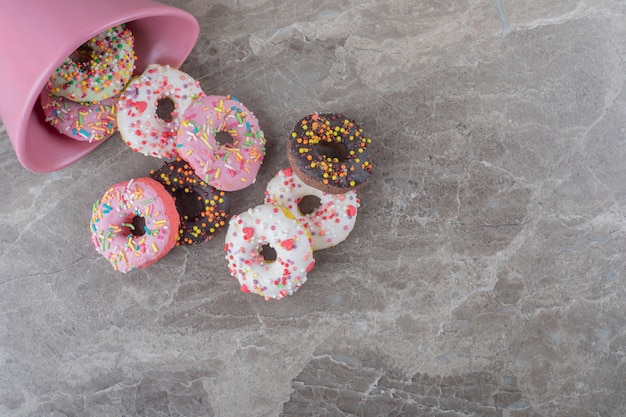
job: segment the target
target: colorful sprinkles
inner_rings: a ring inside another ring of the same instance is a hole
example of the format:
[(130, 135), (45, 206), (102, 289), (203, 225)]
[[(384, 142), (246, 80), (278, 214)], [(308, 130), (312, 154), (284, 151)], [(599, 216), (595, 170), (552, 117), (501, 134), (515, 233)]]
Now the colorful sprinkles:
[(67, 59), (54, 71), (49, 80), (52, 93), (74, 101), (83, 102), (97, 102), (118, 95), (123, 89), (132, 76), (135, 66), (136, 57), (134, 51), (134, 37), (131, 31), (124, 25), (118, 25), (92, 38)]
[[(355, 191), (351, 190), (344, 194), (329, 194), (305, 184), (294, 174), (291, 167), (278, 172), (275, 176), (267, 185), (265, 193), (265, 203), (279, 205), (288, 210), (305, 228), (311, 236), (313, 250), (320, 250), (334, 246), (347, 238), (355, 225), (357, 212), (360, 202)], [(303, 213), (300, 206), (301, 201), (308, 196), (319, 198), (319, 206), (310, 212)]]
[(158, 170), (151, 172), (151, 177), (162, 184), (174, 199), (180, 218), (179, 238), (176, 245), (189, 245), (206, 242), (211, 239), (224, 228), (230, 215), (231, 197), (230, 193), (216, 189), (197, 177), (187, 162), (179, 157), (175, 160), (166, 163)]
[[(307, 281), (307, 273), (311, 271), (315, 263), (310, 239), (305, 228), (283, 207), (263, 204), (231, 218), (225, 241), (225, 249), (231, 275), (238, 279), (242, 291), (255, 293), (268, 299), (280, 299), (297, 291)], [(267, 259), (262, 254), (263, 246), (271, 246), (276, 253), (275, 259)]]
[[(196, 98), (204, 94), (197, 81), (183, 72), (168, 66), (152, 64), (138, 77), (130, 81), (118, 103), (118, 127), (124, 141), (133, 151), (159, 158), (173, 158), (177, 155), (175, 147), (183, 112)], [(162, 100), (169, 101), (174, 109), (166, 119), (159, 117), (157, 110)]]
[[(124, 272), (148, 266), (165, 255), (176, 245), (189, 245), (206, 242), (228, 225), (224, 246), (230, 274), (238, 280), (241, 291), (279, 300), (296, 292), (307, 280), (307, 275), (315, 266), (314, 251), (332, 247), (344, 240), (353, 229), (360, 204), (355, 189), (366, 182), (373, 172), (368, 147), (371, 141), (355, 122), (340, 114), (312, 114), (299, 121), (288, 141), (288, 157), (292, 167), (279, 171), (267, 185), (264, 203), (230, 218), (231, 192), (243, 189), (254, 183), (266, 152), (264, 134), (252, 112), (232, 96), (206, 96), (196, 81), (183, 72), (153, 63), (138, 77), (130, 81), (117, 102), (117, 124), (123, 139), (134, 151), (161, 158), (176, 158), (150, 173), (151, 178), (141, 178), (113, 185), (93, 206), (90, 225), (92, 245), (119, 271)], [(115, 106), (109, 111), (107, 103), (83, 104), (73, 113), (63, 100), (52, 101), (60, 89), (51, 85), (46, 102), (41, 98), (48, 122), (86, 140), (102, 140), (95, 131), (110, 135), (114, 132)], [(166, 117), (158, 111), (162, 101), (169, 101), (173, 108)], [(305, 211), (300, 204), (309, 196), (319, 201)], [(96, 114), (99, 120), (90, 120)]]
[(321, 114), (315, 113), (300, 120), (296, 125), (288, 142), (288, 152), (289, 160), (296, 173), (306, 184), (334, 194), (346, 192), (367, 182), (372, 172), (372, 165), (368, 149), (371, 139), (365, 136), (361, 127), (352, 120), (340, 114)]
[(215, 188), (227, 191), (238, 191), (253, 184), (265, 156), (265, 137), (254, 114), (235, 98), (230, 96), (202, 96), (195, 100), (185, 111), (176, 146), (177, 153), (189, 163), (199, 177)]
[(93, 206), (90, 224), (92, 243), (97, 251), (105, 257), (112, 264), (114, 269), (124, 272), (148, 266), (169, 252), (176, 242), (179, 220), (174, 201), (161, 184), (149, 178), (138, 178), (111, 186), (102, 197)]
[(112, 97), (96, 103), (80, 103), (72, 101), (60, 96), (55, 96), (49, 88), (44, 88), (40, 96), (40, 101), (46, 121), (53, 126), (62, 134), (77, 141), (94, 142), (103, 141), (117, 132), (117, 97)]

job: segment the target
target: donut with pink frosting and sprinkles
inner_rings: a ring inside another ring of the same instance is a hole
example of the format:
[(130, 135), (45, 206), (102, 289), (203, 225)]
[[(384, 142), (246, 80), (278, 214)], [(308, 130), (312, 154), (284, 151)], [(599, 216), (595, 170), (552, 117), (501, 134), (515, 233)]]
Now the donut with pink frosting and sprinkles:
[(159, 182), (147, 177), (123, 182), (111, 186), (102, 197), (93, 205), (91, 223), (91, 240), (97, 252), (106, 258), (117, 271), (126, 272), (140, 268), (145, 268), (164, 256), (176, 245), (180, 220), (174, 199)]
[(225, 249), (231, 275), (238, 279), (241, 291), (255, 293), (268, 299), (281, 299), (296, 292), (307, 280), (307, 273), (311, 271), (315, 263), (310, 239), (306, 230), (287, 210), (279, 206), (262, 204), (231, 218), (225, 240)]
[(190, 164), (197, 176), (215, 188), (226, 191), (235, 191), (243, 189), (253, 184), (265, 156), (265, 138), (257, 119), (252, 112), (235, 98), (228, 96), (203, 96), (196, 99), (185, 111), (176, 146), (177, 153)]

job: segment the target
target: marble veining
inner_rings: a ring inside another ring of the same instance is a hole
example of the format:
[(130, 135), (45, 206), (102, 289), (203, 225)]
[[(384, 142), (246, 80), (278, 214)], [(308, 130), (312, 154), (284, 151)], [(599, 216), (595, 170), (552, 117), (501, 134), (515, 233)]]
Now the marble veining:
[(284, 1), (274, 0), (164, 0), (193, 14), (202, 26), (199, 41), (181, 69), (199, 80), (205, 93), (235, 96), (256, 114), (267, 139), (267, 156), (254, 186), (233, 195), (233, 214), (262, 203), (265, 185), (278, 170), (288, 165), (285, 141), (297, 120), (312, 112), (340, 112), (355, 118), (373, 140), (375, 176), (359, 193), (361, 202), (356, 225), (346, 242), (315, 254), (317, 263), (306, 284), (294, 295), (274, 303), (241, 291), (228, 273), (221, 235), (203, 245), (176, 248), (149, 269), (119, 274), (90, 246), (88, 226), (92, 205), (113, 183), (147, 175), (163, 162), (130, 151), (117, 135), (69, 168), (49, 174), (34, 174), (20, 167), (4, 128), (0, 124), (0, 167), (6, 180), (0, 210), (0, 415), (11, 417), (153, 416), (459, 416), (537, 417), (542, 416), (619, 417), (626, 414), (626, 295), (624, 287), (626, 264), (626, 4), (620, 1), (510, 0), (452, 2), (396, 0)]

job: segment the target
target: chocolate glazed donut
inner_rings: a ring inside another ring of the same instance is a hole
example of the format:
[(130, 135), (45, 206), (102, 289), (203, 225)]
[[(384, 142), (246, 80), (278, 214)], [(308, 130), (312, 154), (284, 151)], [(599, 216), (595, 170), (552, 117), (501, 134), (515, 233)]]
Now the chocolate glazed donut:
[(230, 193), (216, 189), (203, 181), (195, 175), (193, 169), (180, 157), (173, 161), (167, 162), (158, 170), (151, 172), (152, 178), (160, 182), (173, 198), (180, 217), (179, 239), (176, 245), (188, 245), (206, 242), (223, 229), (230, 214), (231, 198)]
[(372, 165), (368, 149), (371, 139), (363, 135), (362, 128), (352, 120), (340, 114), (328, 113), (319, 114), (315, 113), (304, 118), (297, 123), (288, 141), (288, 159), (297, 176), (306, 184), (331, 194), (342, 194), (359, 187), (368, 181), (372, 173)]

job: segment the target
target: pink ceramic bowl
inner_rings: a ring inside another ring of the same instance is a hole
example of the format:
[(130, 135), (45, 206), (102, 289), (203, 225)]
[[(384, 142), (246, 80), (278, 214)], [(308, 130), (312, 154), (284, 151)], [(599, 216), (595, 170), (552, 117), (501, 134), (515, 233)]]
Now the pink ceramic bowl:
[(62, 135), (46, 122), (38, 102), (38, 97), (49, 77), (65, 58), (90, 38), (113, 26), (126, 23), (135, 36), (136, 73), (141, 73), (150, 62), (179, 68), (196, 43), (199, 33), (199, 25), (195, 18), (185, 11), (150, 0), (109, 0), (105, 1), (87, 0), (10, 0), (3, 3), (0, 12), (0, 115), (19, 160), (24, 167), (35, 172), (51, 172), (68, 166), (91, 151), (102, 142), (91, 143), (75, 141)]

